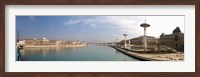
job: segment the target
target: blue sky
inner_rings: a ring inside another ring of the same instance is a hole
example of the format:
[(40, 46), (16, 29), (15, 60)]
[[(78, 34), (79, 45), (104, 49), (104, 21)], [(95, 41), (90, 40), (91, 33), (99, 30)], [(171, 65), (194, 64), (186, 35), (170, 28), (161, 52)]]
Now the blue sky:
[(54, 40), (74, 41), (79, 40), (79, 41), (94, 42), (111, 42), (116, 39), (122, 40), (123, 38), (122, 34), (126, 32), (128, 34), (128, 38), (132, 38), (143, 35), (143, 28), (140, 27), (140, 24), (144, 22), (144, 20), (151, 25), (147, 30), (147, 35), (158, 37), (163, 32), (167, 34), (169, 34), (178, 26), (180, 27), (182, 32), (184, 32), (184, 16), (16, 16), (16, 29), (19, 30), (20, 34), (20, 39), (21, 39), (41, 38), (46, 37), (47, 39)]

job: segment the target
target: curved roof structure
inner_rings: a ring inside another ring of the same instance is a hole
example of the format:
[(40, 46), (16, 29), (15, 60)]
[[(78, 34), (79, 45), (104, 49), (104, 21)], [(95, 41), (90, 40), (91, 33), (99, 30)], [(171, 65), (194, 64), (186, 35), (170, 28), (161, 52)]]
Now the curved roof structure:
[(146, 23), (143, 23), (139, 26), (144, 27), (149, 27), (150, 25)]

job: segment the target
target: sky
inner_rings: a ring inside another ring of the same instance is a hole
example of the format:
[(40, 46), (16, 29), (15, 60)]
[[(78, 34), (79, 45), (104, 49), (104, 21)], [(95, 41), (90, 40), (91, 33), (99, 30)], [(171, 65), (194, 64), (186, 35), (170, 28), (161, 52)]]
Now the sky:
[(147, 28), (147, 36), (153, 36), (157, 38), (163, 33), (167, 34), (171, 34), (173, 30), (177, 27), (180, 27), (181, 30), (184, 34), (184, 16), (16, 16), (16, 32), (18, 29), (19, 33), (19, 39), (29, 39), (36, 38), (40, 39), (44, 37), (50, 40), (55, 40), (72, 41), (76, 41), (76, 40), (88, 42), (95, 42), (99, 43), (106, 42), (112, 42), (117, 39), (119, 41), (124, 39), (123, 33), (124, 35), (125, 31), (127, 35), (128, 33), (127, 39), (134, 38), (140, 36), (142, 36), (144, 32), (144, 28), (140, 27), (140, 24), (144, 23), (146, 20), (146, 23), (150, 24), (150, 27)]

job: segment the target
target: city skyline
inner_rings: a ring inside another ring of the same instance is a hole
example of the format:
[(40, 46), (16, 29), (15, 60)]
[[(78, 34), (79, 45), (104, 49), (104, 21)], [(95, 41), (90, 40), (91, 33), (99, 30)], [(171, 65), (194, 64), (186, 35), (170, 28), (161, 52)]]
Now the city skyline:
[(125, 38), (121, 35), (126, 32), (128, 35), (127, 37), (128, 39), (140, 36), (144, 35), (143, 34), (143, 28), (140, 27), (140, 24), (145, 22), (145, 19), (147, 23), (151, 25), (147, 30), (147, 36), (150, 36), (159, 37), (162, 33), (171, 34), (173, 30), (177, 27), (180, 27), (181, 30), (184, 34), (184, 16), (16, 16), (16, 30), (19, 30), (20, 34), (20, 35), (19, 39), (41, 38), (45, 37), (49, 39), (59, 40), (72, 41), (81, 40), (79, 41), (94, 42), (111, 42), (116, 39), (121, 40)]

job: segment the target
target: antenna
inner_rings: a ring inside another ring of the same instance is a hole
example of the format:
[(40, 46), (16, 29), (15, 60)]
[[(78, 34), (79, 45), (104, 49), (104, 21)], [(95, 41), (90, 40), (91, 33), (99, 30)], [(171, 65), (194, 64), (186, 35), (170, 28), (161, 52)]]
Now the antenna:
[(17, 28), (17, 42), (19, 42), (19, 30)]

